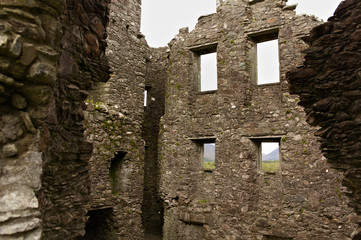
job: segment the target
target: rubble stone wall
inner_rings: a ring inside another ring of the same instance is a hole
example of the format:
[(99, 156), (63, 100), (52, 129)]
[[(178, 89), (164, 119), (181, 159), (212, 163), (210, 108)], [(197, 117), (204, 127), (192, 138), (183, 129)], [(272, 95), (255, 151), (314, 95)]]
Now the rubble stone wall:
[[(170, 43), (170, 60), (169, 76), (166, 86), (166, 106), (161, 128), (161, 150), (160, 157), (162, 174), (160, 187), (162, 196), (165, 203), (163, 237), (168, 240), (177, 239), (342, 239), (350, 239), (355, 224), (350, 222), (355, 213), (347, 205), (348, 199), (342, 192), (346, 189), (341, 185), (342, 174), (331, 169), (319, 150), (320, 146), (314, 134), (318, 129), (308, 125), (302, 107), (298, 106), (299, 97), (288, 94), (288, 84), (285, 77), (286, 73), (294, 67), (302, 63), (303, 57), (302, 51), (308, 46), (305, 42), (311, 29), (320, 24), (315, 18), (308, 16), (296, 16), (292, 6), (286, 6), (285, 1), (263, 0), (265, 1), (221, 1), (215, 14), (200, 17), (195, 29), (189, 33), (187, 29), (181, 29), (179, 33)], [(254, 46), (260, 36), (266, 37), (278, 32), (280, 67), (280, 83), (261, 85), (254, 84), (253, 75), (255, 52)], [(199, 92), (197, 79), (199, 75), (197, 64), (199, 56), (203, 52), (211, 51), (217, 45), (218, 90), (210, 92)], [(259, 171), (259, 140), (272, 138), (280, 140), (281, 170), (275, 174)], [(201, 150), (200, 144), (206, 139), (215, 141), (216, 151), (215, 170), (205, 172), (200, 162)]]
[(41, 175), (43, 174), (44, 160), (44, 149), (49, 145), (44, 140), (44, 127), (47, 123), (47, 113), (51, 101), (54, 97), (53, 87), (57, 80), (57, 69), (59, 49), (59, 34), (61, 29), (57, 19), (62, 13), (65, 6), (65, 1), (43, 3), (43, 1), (1, 1), (0, 6), (1, 70), (0, 79), (0, 117), (0, 143), (1, 147), (0, 160), (0, 239), (40, 239), (42, 234), (41, 221), (40, 202), (36, 194), (42, 187)]
[(96, 82), (108, 80), (108, 64), (105, 58), (105, 32), (108, 16), (107, 1), (30, 1), (13, 0), (9, 1), (1, 1), (1, 92), (1, 188), (1, 224), (0, 239), (73, 239), (84, 234), (87, 209), (89, 205), (89, 185), (88, 162), (93, 146), (84, 140), (84, 102), (88, 94), (87, 90)]
[[(91, 208), (92, 213), (108, 209), (109, 216), (106, 221), (114, 239), (143, 239), (144, 231), (142, 220), (145, 142), (142, 137), (142, 129), (144, 110), (144, 100), (146, 64), (146, 59), (149, 59), (149, 49), (143, 36), (140, 32), (140, 1), (111, 1), (109, 8), (109, 24), (107, 28), (107, 43), (106, 56), (109, 62), (111, 72), (109, 81), (105, 83), (98, 83), (92, 90), (86, 101), (87, 107), (86, 117), (87, 121), (87, 128), (86, 132), (87, 138), (94, 146), (92, 156), (90, 160)], [(90, 219), (96, 216), (89, 213)]]
[(143, 203), (142, 210), (143, 223), (146, 233), (158, 235), (162, 235), (163, 217), (163, 203), (159, 194), (159, 184), (161, 172), (159, 162), (159, 145), (158, 141), (159, 137), (159, 131), (160, 119), (164, 114), (165, 85), (168, 74), (168, 55), (167, 48), (155, 49), (151, 48), (150, 55), (146, 62), (146, 91), (147, 89), (146, 105), (144, 109), (143, 136), (146, 146), (145, 150), (144, 181)]
[[(360, 121), (361, 65), (360, 61), (361, 53), (361, 31), (360, 27), (361, 17), (361, 2), (356, 0), (348, 0), (341, 3), (334, 15), (329, 21), (313, 29), (311, 33), (310, 46), (305, 52), (306, 54), (304, 64), (288, 74), (290, 85), (290, 92), (300, 96), (300, 105), (304, 107), (309, 124), (321, 127), (315, 134), (320, 137), (321, 148), (331, 167), (340, 170), (345, 173), (341, 183), (349, 188), (344, 192), (351, 198), (350, 204), (360, 216), (361, 210), (361, 197), (360, 190), (361, 186), (360, 143)], [(360, 227), (353, 232), (354, 239), (361, 239)], [(354, 217), (353, 221), (360, 224), (361, 218)]]

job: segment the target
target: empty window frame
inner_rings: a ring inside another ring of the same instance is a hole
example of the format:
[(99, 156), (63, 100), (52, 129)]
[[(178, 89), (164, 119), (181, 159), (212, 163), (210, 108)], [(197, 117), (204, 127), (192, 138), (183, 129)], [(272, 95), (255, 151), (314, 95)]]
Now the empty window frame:
[(280, 81), (279, 53), (278, 40), (278, 29), (274, 29), (266, 32), (258, 33), (250, 35), (254, 43), (254, 50), (252, 66), (252, 82), (256, 83), (257, 85), (261, 85), (275, 83), (279, 83)]
[(279, 172), (281, 168), (280, 142), (280, 137), (275, 137), (263, 138), (257, 137), (251, 139), (257, 148), (258, 154), (257, 153), (258, 158), (258, 162), (259, 170), (262, 172)]
[(263, 172), (278, 172), (280, 169), (280, 150), (279, 152), (280, 146), (280, 142), (273, 139), (271, 140), (266, 140), (266, 139), (260, 141), (260, 153), (259, 155), (260, 167)]
[(145, 108), (148, 104), (148, 98), (147, 100), (148, 96), (148, 89), (145, 89), (144, 94), (144, 106)]
[(189, 49), (193, 52), (195, 57), (196, 79), (197, 87), (200, 92), (210, 92), (218, 90), (217, 71), (217, 44), (212, 44), (195, 48)]
[(200, 90), (201, 92), (210, 91), (216, 91), (218, 87), (217, 80), (217, 53), (213, 52), (215, 53), (210, 53), (201, 55), (200, 58)]
[(201, 148), (202, 146), (201, 155), (201, 163), (203, 167), (204, 170), (211, 170), (215, 169), (215, 142), (213, 141), (211, 142), (203, 142)]

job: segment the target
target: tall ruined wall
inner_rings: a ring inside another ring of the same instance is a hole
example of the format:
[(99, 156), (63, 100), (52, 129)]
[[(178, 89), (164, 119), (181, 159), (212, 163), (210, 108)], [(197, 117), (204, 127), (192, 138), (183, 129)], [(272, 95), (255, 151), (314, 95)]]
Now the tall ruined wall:
[(110, 239), (143, 239), (142, 213), (144, 170), (144, 141), (142, 137), (142, 128), (144, 109), (144, 100), (146, 61), (149, 56), (149, 51), (143, 35), (139, 32), (140, 26), (140, 0), (134, 1), (111, 1), (109, 8), (110, 9), (106, 55), (109, 61), (111, 76), (108, 82), (96, 84), (90, 93), (86, 102), (87, 106), (87, 111), (86, 115), (87, 123), (86, 135), (88, 140), (94, 145), (92, 156), (90, 160), (91, 207), (88, 213), (89, 219), (84, 239), (90, 239), (106, 236)]
[(45, 154), (43, 176), (43, 186), (40, 195), (44, 234), (43, 239), (71, 239), (84, 233), (87, 209), (89, 205), (89, 180), (88, 163), (92, 149), (92, 145), (86, 141), (83, 133), (85, 129), (84, 119), (85, 101), (88, 94), (87, 90), (98, 81), (107, 81), (109, 77), (107, 61), (105, 57), (106, 37), (105, 29), (108, 21), (108, 0), (93, 1), (89, 0), (75, 1), (67, 0), (64, 12), (60, 18), (61, 31), (57, 81), (52, 87), (54, 93), (47, 110), (47, 123), (43, 131), (44, 145), (42, 150)]
[[(361, 2), (356, 0), (348, 0), (341, 3), (334, 15), (328, 22), (313, 29), (311, 33), (311, 47), (307, 49), (304, 64), (288, 74), (291, 92), (300, 95), (300, 100), (299, 104), (305, 108), (308, 122), (312, 125), (321, 127), (315, 134), (321, 137), (321, 148), (331, 167), (345, 172), (342, 184), (348, 187), (347, 195), (352, 199), (350, 204), (360, 216), (361, 210), (361, 196), (360, 191), (361, 187), (360, 142), (360, 123), (361, 69), (361, 31), (360, 27), (361, 19)], [(360, 226), (353, 234), (355, 239), (361, 239)], [(352, 220), (360, 224), (361, 220), (359, 217)]]
[[(318, 139), (312, 135), (318, 129), (308, 126), (302, 107), (297, 105), (298, 97), (288, 94), (288, 84), (285, 78), (286, 72), (302, 63), (303, 51), (308, 45), (304, 42), (311, 28), (320, 24), (316, 19), (306, 16), (296, 16), (292, 6), (285, 6), (285, 1), (234, 1), (220, 1), (217, 13), (200, 18), (195, 29), (190, 33), (184, 28), (170, 43), (170, 60), (169, 77), (166, 87), (166, 107), (161, 129), (161, 193), (165, 202), (163, 235), (165, 239), (333, 239), (349, 239), (355, 224), (348, 222), (354, 215), (353, 210), (347, 207), (347, 199), (342, 192), (344, 188), (341, 184), (342, 174), (329, 168), (319, 149)], [(278, 32), (278, 40), (280, 64), (280, 83), (261, 85), (254, 84), (253, 78), (255, 38), (274, 32)], [(218, 90), (209, 92), (199, 92), (197, 78), (198, 74), (197, 63), (200, 54), (216, 44), (217, 55)], [(281, 171), (274, 173), (259, 171), (259, 140), (278, 138), (280, 143)], [(215, 169), (205, 172), (200, 162), (201, 150), (200, 144), (206, 140), (215, 142)]]
[(159, 184), (161, 172), (160, 169), (158, 151), (159, 153), (159, 132), (160, 118), (164, 115), (165, 83), (168, 76), (168, 57), (167, 48), (163, 48), (159, 49), (151, 49), (149, 57), (146, 62), (146, 88), (147, 92), (146, 101), (144, 109), (143, 136), (145, 143), (144, 186), (142, 211), (143, 225), (144, 225), (146, 234), (161, 235), (162, 233), (163, 219), (163, 203), (159, 194)]
[(28, 1), (1, 1), (1, 80), (1, 159), (0, 208), (1, 216), (0, 239), (40, 239), (43, 229), (42, 239), (71, 239), (84, 234), (87, 208), (89, 203), (89, 175), (87, 169), (92, 147), (84, 138), (84, 102), (88, 94), (86, 90), (95, 82), (108, 80), (108, 66), (104, 56), (106, 36), (104, 30), (107, 24), (107, 1)]

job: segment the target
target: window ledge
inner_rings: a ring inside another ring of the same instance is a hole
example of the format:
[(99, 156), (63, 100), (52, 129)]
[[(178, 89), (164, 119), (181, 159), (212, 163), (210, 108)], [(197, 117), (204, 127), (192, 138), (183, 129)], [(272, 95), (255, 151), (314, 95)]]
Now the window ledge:
[(219, 90), (211, 90), (207, 91), (201, 91), (196, 94), (200, 95), (209, 94), (213, 94), (217, 92)]
[(276, 83), (271, 83), (261, 84), (257, 84), (257, 87), (265, 87), (277, 85), (280, 85), (281, 82), (274, 82)]

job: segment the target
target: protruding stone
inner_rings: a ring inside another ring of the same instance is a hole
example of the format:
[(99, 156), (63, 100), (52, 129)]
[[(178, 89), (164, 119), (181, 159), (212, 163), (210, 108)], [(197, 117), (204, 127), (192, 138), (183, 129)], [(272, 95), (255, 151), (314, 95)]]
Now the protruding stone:
[[(38, 201), (33, 190), (29, 187), (22, 185), (6, 185), (1, 188), (0, 193), (0, 212), (4, 212), (15, 211), (30, 209), (35, 209), (39, 207)], [(1, 182), (0, 185), (2, 184)]]
[(15, 57), (19, 57), (21, 55), (22, 49), (22, 37), (20, 35), (16, 35), (16, 36), (10, 48), (10, 53)]
[(102, 22), (99, 17), (94, 17), (91, 22), (91, 27), (93, 31), (97, 34), (98, 38), (103, 38), (105, 31), (105, 29)]
[(2, 132), (5, 137), (10, 140), (15, 140), (23, 134), (23, 130), (21, 126), (18, 118), (12, 115), (3, 115), (2, 118), (3, 123), (4, 123), (3, 127)]
[(33, 81), (37, 83), (41, 83), (49, 85), (53, 84), (56, 80), (56, 68), (52, 65), (47, 63), (41, 62), (36, 62), (38, 63), (33, 64), (30, 69), (28, 74), (28, 78)]
[(35, 127), (34, 127), (30, 117), (28, 113), (26, 112), (20, 112), (21, 114), (22, 119), (28, 131), (32, 133), (35, 133), (36, 131)]
[(10, 222), (4, 223), (0, 229), (0, 235), (10, 235), (21, 232), (26, 232), (34, 229), (40, 226), (40, 224), (41, 220), (38, 218), (26, 219), (28, 218), (20, 218)]
[(0, 35), (0, 52), (4, 52), (7, 48), (8, 44), (8, 36), (4, 35)]
[(17, 148), (16, 148), (15, 144), (8, 144), (4, 145), (2, 150), (5, 157), (11, 157), (15, 156), (18, 152)]
[(22, 184), (30, 187), (34, 189), (40, 189), (41, 185), (42, 163), (42, 153), (38, 152), (28, 152), (24, 154), (23, 153), (20, 157), (6, 161), (2, 169), (2, 173), (0, 177), (0, 181), (2, 185), (18, 184)]
[(14, 79), (5, 75), (4, 75), (0, 73), (0, 83), (10, 86), (14, 84)]
[(25, 98), (19, 94), (13, 94), (12, 97), (12, 102), (13, 106), (19, 109), (23, 109), (27, 106), (27, 102)]
[(36, 58), (37, 56), (37, 54), (33, 45), (31, 44), (24, 44), (23, 46), (23, 50), (22, 57), (20, 59), (20, 63), (21, 63), (26, 66), (30, 65)]
[(23, 95), (30, 103), (30, 101), (35, 104), (43, 104), (48, 102), (51, 95), (51, 91), (50, 87), (44, 86), (26, 86), (21, 89), (21, 91)]

